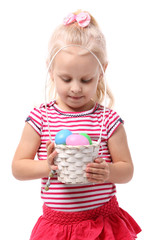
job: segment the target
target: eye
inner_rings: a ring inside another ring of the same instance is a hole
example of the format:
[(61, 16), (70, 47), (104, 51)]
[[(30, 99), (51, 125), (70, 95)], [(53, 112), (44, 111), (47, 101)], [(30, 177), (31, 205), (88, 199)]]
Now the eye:
[(68, 78), (69, 79), (64, 78), (60, 78), (65, 82), (70, 82), (72, 80)]
[(91, 79), (82, 79), (82, 81), (81, 79), (82, 83), (89, 83), (93, 80)]
[(70, 82), (71, 80), (71, 78), (66, 76), (67, 77), (63, 76), (59, 76), (62, 81), (66, 82)]

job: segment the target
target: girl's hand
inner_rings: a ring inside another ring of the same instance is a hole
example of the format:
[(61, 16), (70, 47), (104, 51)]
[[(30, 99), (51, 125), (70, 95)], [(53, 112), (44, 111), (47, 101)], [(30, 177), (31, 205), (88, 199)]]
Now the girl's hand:
[(91, 163), (87, 164), (86, 173), (88, 174), (86, 175), (89, 182), (96, 183), (103, 183), (109, 179), (110, 172), (109, 167), (109, 166), (102, 158), (99, 158), (95, 159), (94, 163)]
[(57, 153), (55, 149), (54, 148), (54, 143), (50, 141), (49, 140), (46, 144), (47, 154), (47, 161), (50, 169), (55, 170), (59, 169), (58, 168), (55, 164), (54, 166), (54, 159), (57, 155)]

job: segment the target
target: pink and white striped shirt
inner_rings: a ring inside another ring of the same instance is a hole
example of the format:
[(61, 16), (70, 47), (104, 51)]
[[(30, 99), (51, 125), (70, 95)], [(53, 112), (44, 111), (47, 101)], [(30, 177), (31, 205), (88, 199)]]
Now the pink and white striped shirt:
[[(114, 196), (116, 192), (116, 188), (113, 183), (91, 184), (92, 183), (81, 185), (63, 184), (57, 180), (56, 174), (52, 179), (50, 187), (48, 191), (45, 191), (45, 185), (47, 181), (47, 177), (42, 178), (41, 185), (41, 197), (44, 201), (46, 205), (54, 210), (61, 211), (82, 211), (91, 209), (96, 208), (102, 205), (110, 200)], [(94, 107), (90, 110), (82, 112), (65, 112), (58, 108), (54, 100), (47, 105), (47, 109), (48, 115), (51, 134), (53, 141), (57, 132), (63, 129), (68, 129), (74, 133), (85, 132), (91, 137), (92, 141), (97, 141), (99, 137), (100, 133), (103, 115), (103, 106), (96, 103)], [(39, 108), (34, 108), (30, 113), (26, 120), (34, 129), (40, 136), (41, 140), (41, 143), (37, 153), (38, 160), (47, 160), (46, 143), (49, 139), (49, 136), (47, 122), (45, 106), (43, 103)], [(107, 162), (112, 162), (107, 142), (117, 128), (123, 121), (116, 112), (110, 109), (106, 109), (104, 126), (102, 134), (102, 138), (99, 151), (99, 157), (105, 158)]]

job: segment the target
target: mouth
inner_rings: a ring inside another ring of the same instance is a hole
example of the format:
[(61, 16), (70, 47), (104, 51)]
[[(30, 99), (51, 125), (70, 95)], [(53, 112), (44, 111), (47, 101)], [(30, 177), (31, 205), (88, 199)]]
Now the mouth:
[(79, 100), (83, 98), (83, 96), (70, 96), (68, 97), (74, 100)]

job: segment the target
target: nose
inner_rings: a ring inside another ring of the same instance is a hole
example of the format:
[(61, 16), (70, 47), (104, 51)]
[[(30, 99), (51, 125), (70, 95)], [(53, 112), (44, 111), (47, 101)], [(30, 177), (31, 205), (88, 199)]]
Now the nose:
[(71, 86), (71, 92), (76, 93), (74, 94), (80, 93), (82, 89), (78, 80), (73, 80)]

